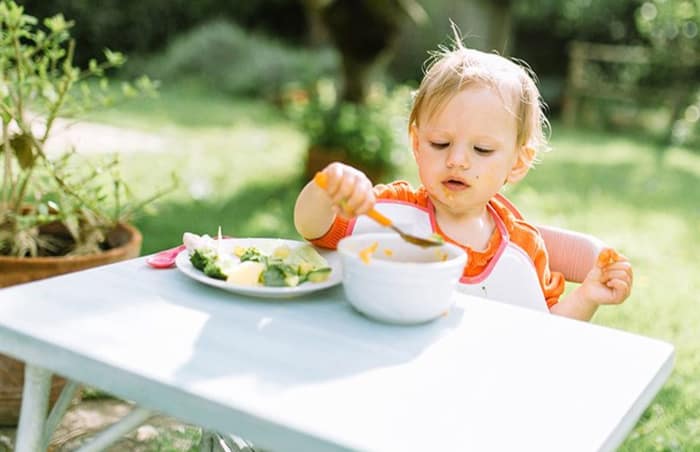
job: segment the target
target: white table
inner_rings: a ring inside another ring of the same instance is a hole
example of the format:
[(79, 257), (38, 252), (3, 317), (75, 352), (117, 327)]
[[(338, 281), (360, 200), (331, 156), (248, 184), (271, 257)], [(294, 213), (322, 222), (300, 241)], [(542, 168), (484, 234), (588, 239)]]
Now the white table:
[(139, 259), (0, 290), (0, 352), (27, 361), (30, 383), (25, 385), (26, 404), (20, 425), (18, 450), (38, 451), (44, 426), (30, 410), (45, 409), (45, 384), (51, 371), (138, 403), (144, 409), (131, 417), (131, 429), (153, 409), (217, 431), (237, 434), (267, 449), (306, 452), (352, 450), (395, 451), (535, 450), (540, 451), (614, 450), (624, 439), (671, 372), (675, 350), (666, 342), (462, 295), (449, 315), (427, 325), (404, 327), (381, 324), (361, 316), (344, 301), (340, 286), (297, 300), (274, 301), (241, 297), (195, 282), (176, 270), (152, 270)]

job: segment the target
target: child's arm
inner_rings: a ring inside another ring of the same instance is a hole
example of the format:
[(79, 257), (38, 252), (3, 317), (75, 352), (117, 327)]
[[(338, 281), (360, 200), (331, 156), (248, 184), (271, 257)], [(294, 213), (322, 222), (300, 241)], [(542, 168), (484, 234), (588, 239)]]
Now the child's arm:
[(605, 248), (599, 255), (595, 266), (588, 273), (582, 284), (551, 308), (552, 313), (581, 320), (590, 320), (600, 305), (607, 304), (620, 304), (630, 295), (633, 279), (632, 265), (626, 257), (609, 248)]
[(294, 217), (295, 227), (301, 236), (307, 238), (316, 238), (325, 234), (331, 226), (337, 213), (350, 218), (367, 212), (374, 206), (375, 200), (371, 182), (364, 173), (348, 165), (336, 162), (330, 164), (321, 172), (326, 181), (326, 188), (322, 189), (314, 181), (310, 181), (301, 191), (295, 204)]

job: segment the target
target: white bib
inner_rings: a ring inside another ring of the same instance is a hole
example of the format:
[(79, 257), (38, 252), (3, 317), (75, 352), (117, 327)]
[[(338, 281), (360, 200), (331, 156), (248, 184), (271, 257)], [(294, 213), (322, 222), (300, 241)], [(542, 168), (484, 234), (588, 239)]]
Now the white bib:
[[(461, 292), (536, 310), (548, 312), (546, 302), (533, 261), (522, 248), (511, 242), (504, 223), (491, 206), (487, 206), (502, 236), (502, 242), (494, 257), (481, 274), (470, 277), (462, 276), (458, 288)], [(380, 199), (374, 207), (392, 220), (395, 225), (406, 232), (420, 236), (427, 236), (435, 232), (436, 226), (433, 210), (400, 201)], [(351, 220), (348, 227), (348, 234), (357, 234), (387, 230), (367, 217), (362, 216)]]

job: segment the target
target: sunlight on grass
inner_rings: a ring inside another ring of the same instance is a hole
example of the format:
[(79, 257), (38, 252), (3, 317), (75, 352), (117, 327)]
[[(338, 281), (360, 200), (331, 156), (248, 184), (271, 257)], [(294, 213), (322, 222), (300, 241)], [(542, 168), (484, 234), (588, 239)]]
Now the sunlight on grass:
[[(164, 84), (159, 90), (159, 95), (152, 99), (125, 99), (114, 107), (90, 113), (86, 119), (147, 131), (155, 131), (162, 132), (164, 128), (170, 130), (224, 127), (225, 128), (243, 123), (254, 124), (268, 124), (271, 115), (279, 118), (280, 114), (276, 112), (267, 104), (256, 101), (229, 97), (213, 91), (197, 81), (193, 81), (176, 85)], [(113, 89), (118, 90), (116, 85)]]
[[(557, 123), (553, 124), (552, 149), (520, 185), (506, 188), (509, 196), (530, 221), (569, 228), (596, 235), (629, 256), (635, 268), (635, 287), (631, 298), (622, 306), (601, 308), (593, 321), (599, 324), (669, 341), (676, 346), (677, 356), (673, 374), (623, 446), (621, 450), (700, 450), (700, 382), (700, 311), (697, 300), (700, 287), (697, 259), (700, 254), (700, 155), (683, 149), (671, 149), (660, 166), (654, 145), (634, 137), (568, 129)], [(178, 244), (184, 231), (213, 234), (219, 224), (228, 235), (298, 238), (292, 224), (293, 203), (303, 183), (300, 178), (306, 144), (304, 137), (286, 122), (278, 110), (266, 104), (225, 98), (189, 85), (182, 90), (166, 87), (158, 101), (140, 101), (97, 116), (93, 119), (165, 135), (168, 145), (161, 153), (125, 154), (126, 172), (137, 194), (148, 192), (175, 171), (182, 180), (181, 186), (162, 200), (156, 213), (138, 219), (137, 224), (144, 234), (144, 254)], [(417, 176), (407, 148), (407, 157), (396, 175), (416, 184)]]

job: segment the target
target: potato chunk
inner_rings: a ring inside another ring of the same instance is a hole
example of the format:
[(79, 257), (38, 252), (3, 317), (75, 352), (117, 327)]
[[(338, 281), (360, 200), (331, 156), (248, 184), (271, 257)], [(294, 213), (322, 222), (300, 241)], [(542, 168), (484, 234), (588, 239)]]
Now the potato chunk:
[(259, 279), (261, 274), (265, 269), (266, 267), (264, 263), (251, 261), (245, 261), (234, 267), (229, 273), (226, 282), (234, 284), (248, 286), (254, 286), (259, 284)]

